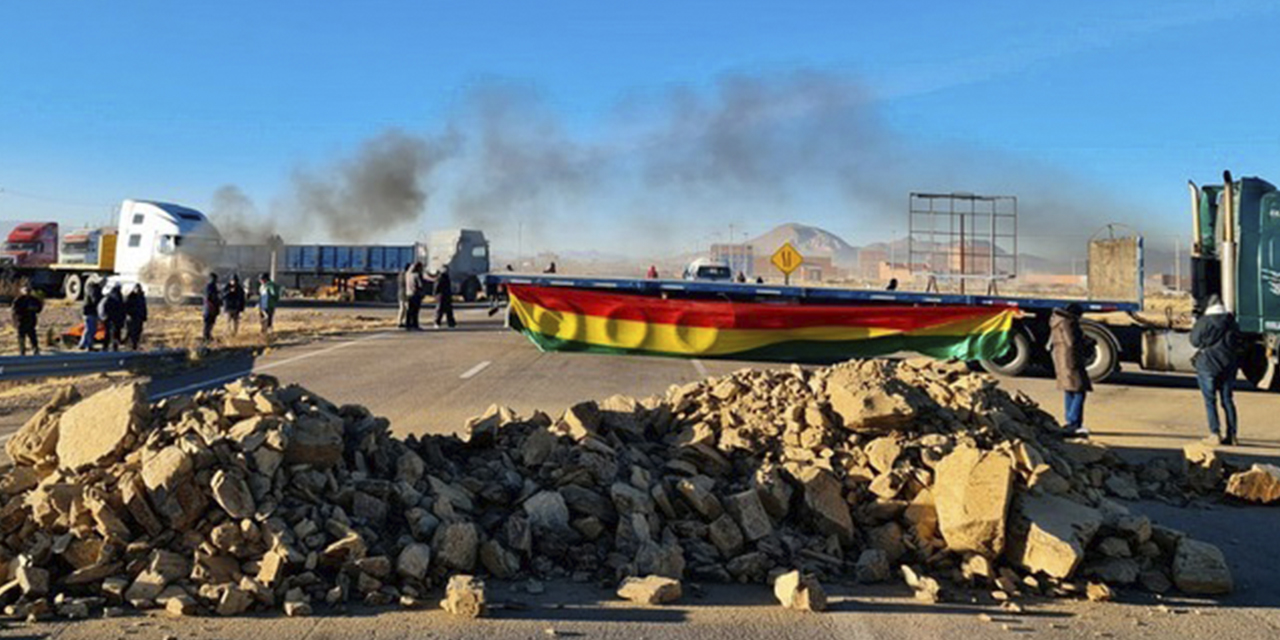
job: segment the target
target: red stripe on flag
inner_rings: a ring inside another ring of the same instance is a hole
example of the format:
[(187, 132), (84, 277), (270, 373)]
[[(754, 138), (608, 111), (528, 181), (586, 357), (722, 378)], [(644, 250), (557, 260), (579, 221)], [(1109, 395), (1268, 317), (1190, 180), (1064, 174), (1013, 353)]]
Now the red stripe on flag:
[(843, 306), (825, 305), (802, 305), (791, 303), (761, 303), (672, 299), (580, 289), (543, 287), (511, 284), (508, 291), (514, 298), (554, 311), (649, 323), (727, 329), (793, 329), (811, 327), (861, 327), (908, 331), (917, 330), (951, 322), (994, 315), (1004, 310), (962, 306), (856, 305)]

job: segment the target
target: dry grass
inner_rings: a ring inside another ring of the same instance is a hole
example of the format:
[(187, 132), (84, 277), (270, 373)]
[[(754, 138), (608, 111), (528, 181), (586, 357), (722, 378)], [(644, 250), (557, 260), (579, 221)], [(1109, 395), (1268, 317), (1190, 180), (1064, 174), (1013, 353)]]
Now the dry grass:
[[(269, 338), (261, 333), (256, 309), (250, 309), (243, 313), (239, 332), (232, 336), (227, 314), (220, 315), (214, 333), (214, 342), (208, 346), (213, 349), (251, 349), (301, 344), (321, 337), (381, 330), (394, 327), (395, 317), (356, 314), (348, 310), (296, 309), (285, 308), (277, 310), (274, 333)], [(203, 325), (199, 308), (194, 306), (172, 307), (153, 305), (149, 310), (150, 319), (144, 330), (144, 349), (174, 348), (197, 349), (203, 345), (202, 334)], [(63, 349), (61, 335), (82, 322), (78, 304), (50, 300), (40, 318), (42, 345), (55, 350)], [(16, 330), (7, 312), (0, 320), (0, 355), (14, 355), (18, 354)]]

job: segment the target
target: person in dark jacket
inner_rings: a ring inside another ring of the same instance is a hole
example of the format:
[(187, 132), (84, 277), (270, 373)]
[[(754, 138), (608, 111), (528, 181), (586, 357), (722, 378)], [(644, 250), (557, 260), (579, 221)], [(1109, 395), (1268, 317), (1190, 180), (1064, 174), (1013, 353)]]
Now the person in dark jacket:
[(106, 342), (104, 349), (108, 348), (112, 351), (119, 351), (126, 315), (124, 298), (122, 292), (121, 285), (117, 283), (112, 286), (108, 294), (102, 298), (99, 307), (99, 317), (105, 328), (105, 336)]
[(246, 292), (238, 276), (234, 273), (229, 279), (223, 293), (223, 307), (227, 313), (229, 322), (231, 335), (237, 335), (241, 317), (246, 305)]
[(1055, 308), (1050, 319), (1050, 340), (1052, 344), (1052, 356), (1057, 388), (1064, 392), (1065, 429), (1070, 437), (1088, 437), (1088, 431), (1083, 425), (1083, 412), (1087, 393), (1093, 389), (1086, 368), (1093, 342), (1084, 335), (1080, 326), (1081, 306), (1073, 303), (1063, 308)]
[(40, 355), (39, 343), (37, 331), (38, 317), (43, 309), (43, 302), (38, 296), (33, 295), (29, 286), (23, 285), (20, 290), (20, 294), (12, 302), (12, 316), (17, 332), (20, 355), (25, 356), (27, 351), (26, 344), (30, 342), (34, 355)]
[(125, 299), (126, 327), (126, 339), (132, 350), (138, 351), (144, 325), (148, 319), (146, 299), (141, 284), (135, 284)]
[(456, 327), (453, 309), (453, 294), (451, 280), (447, 266), (442, 266), (435, 280), (433, 292), (436, 296), (436, 312), (434, 325), (438, 330), (444, 320), (450, 329)]
[(216, 273), (210, 273), (208, 282), (205, 288), (202, 300), (203, 330), (203, 338), (206, 343), (213, 340), (213, 330), (222, 307), (222, 300)]
[[(1199, 387), (1202, 392), (1207, 413), (1208, 425), (1211, 434), (1220, 444), (1237, 445), (1237, 414), (1233, 396), (1233, 385), (1239, 369), (1239, 346), (1241, 341), (1240, 330), (1234, 315), (1226, 309), (1218, 295), (1214, 294), (1209, 297), (1205, 311), (1196, 321), (1190, 335), (1190, 341), (1197, 351), (1193, 358)], [(1219, 399), (1226, 422), (1226, 434), (1221, 431), (1217, 410)]]
[(85, 293), (82, 308), (82, 313), (84, 321), (83, 333), (78, 347), (83, 350), (93, 351), (99, 322), (99, 305), (102, 300), (101, 283), (94, 282), (89, 284)]

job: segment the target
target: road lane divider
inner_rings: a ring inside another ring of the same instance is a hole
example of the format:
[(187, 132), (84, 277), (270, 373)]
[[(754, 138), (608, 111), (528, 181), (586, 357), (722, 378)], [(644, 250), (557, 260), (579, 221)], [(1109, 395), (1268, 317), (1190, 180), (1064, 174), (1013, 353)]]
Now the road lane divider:
[(464, 380), (469, 379), (480, 373), (486, 368), (492, 364), (491, 361), (482, 361), (465, 372), (460, 375), (460, 378)]
[(259, 373), (290, 364), (316, 356), (325, 354), (354, 345), (391, 335), (392, 332), (381, 332), (369, 336), (341, 343), (322, 349), (316, 350), (278, 361), (205, 380), (155, 394), (151, 397), (152, 401), (167, 397), (200, 390), (242, 378), (253, 373)]

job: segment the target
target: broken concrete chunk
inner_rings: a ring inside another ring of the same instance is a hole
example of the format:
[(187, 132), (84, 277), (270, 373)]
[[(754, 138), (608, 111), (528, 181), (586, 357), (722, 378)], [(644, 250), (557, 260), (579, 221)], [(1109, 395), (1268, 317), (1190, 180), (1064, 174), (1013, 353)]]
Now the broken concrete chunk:
[(486, 600), (485, 589), (483, 581), (470, 575), (458, 574), (450, 577), (446, 587), (446, 595), (440, 604), (442, 609), (454, 615), (470, 618), (478, 618), (484, 615), (486, 611)]
[(1183, 592), (1194, 595), (1217, 595), (1229, 593), (1233, 590), (1233, 582), (1230, 570), (1220, 549), (1212, 544), (1183, 537), (1178, 543), (1172, 566), (1173, 582)]
[(254, 516), (256, 509), (254, 498), (242, 476), (219, 469), (213, 476), (210, 484), (210, 488), (215, 500), (233, 519), (248, 519)]
[(682, 596), (681, 584), (679, 580), (657, 575), (650, 575), (642, 578), (632, 577), (626, 578), (617, 591), (618, 597), (637, 603), (652, 605), (672, 603)]
[(1007, 514), (1013, 491), (1013, 460), (1005, 453), (994, 451), (983, 451), (967, 445), (956, 448), (937, 465), (933, 493), (941, 534), (952, 551), (978, 553), (993, 558), (1000, 555), (1004, 546)]
[(64, 408), (81, 400), (80, 392), (73, 386), (64, 386), (55, 391), (51, 397), (39, 411), (24, 423), (5, 445), (5, 450), (16, 465), (37, 465), (56, 453), (59, 435), (59, 418)]
[(1102, 524), (1102, 514), (1097, 510), (1057, 496), (1041, 496), (1023, 495), (1020, 500), (1019, 514), (1022, 519), (1020, 535), (1013, 536), (1013, 560), (1029, 572), (1040, 572), (1054, 578), (1064, 579), (1071, 576), (1084, 558), (1085, 550)]
[(431, 557), (431, 551), (428, 545), (420, 543), (411, 543), (402, 550), (396, 560), (396, 570), (399, 575), (412, 580), (421, 581), (426, 577)]
[(842, 543), (852, 542), (855, 530), (848, 503), (844, 500), (842, 488), (839, 482), (829, 471), (816, 467), (807, 467), (798, 474), (797, 479), (803, 487), (805, 506), (812, 515), (815, 528), (823, 534), (836, 535)]
[(799, 571), (791, 571), (778, 576), (774, 582), (774, 595), (784, 608), (804, 611), (819, 612), (825, 610), (827, 605), (825, 592), (818, 581), (812, 576), (803, 574)]
[(95, 394), (69, 407), (63, 412), (59, 421), (56, 451), (60, 468), (74, 470), (99, 464), (118, 457), (145, 428), (150, 413), (143, 384), (133, 383), (115, 386)]
[(1231, 496), (1242, 500), (1264, 504), (1268, 504), (1280, 501), (1280, 468), (1274, 465), (1257, 463), (1253, 465), (1249, 470), (1233, 474), (1228, 480), (1226, 488), (1226, 493)]

